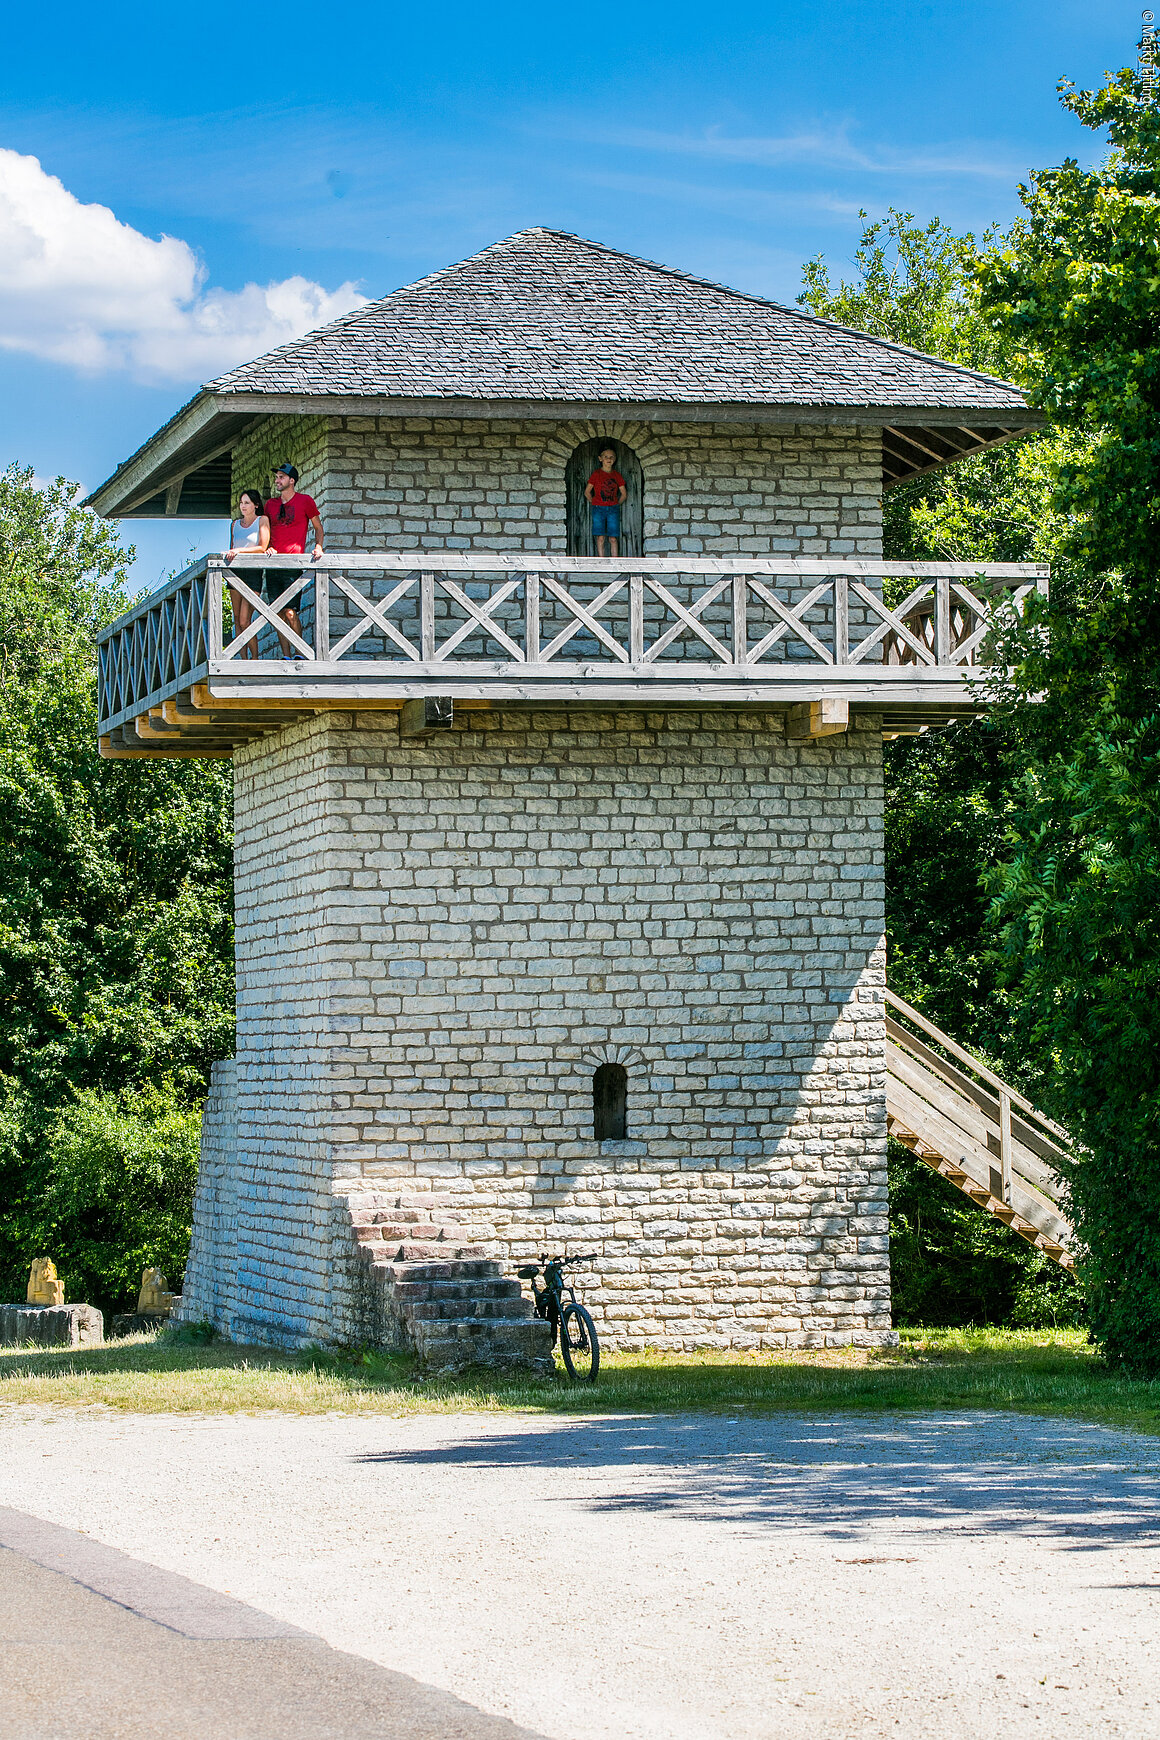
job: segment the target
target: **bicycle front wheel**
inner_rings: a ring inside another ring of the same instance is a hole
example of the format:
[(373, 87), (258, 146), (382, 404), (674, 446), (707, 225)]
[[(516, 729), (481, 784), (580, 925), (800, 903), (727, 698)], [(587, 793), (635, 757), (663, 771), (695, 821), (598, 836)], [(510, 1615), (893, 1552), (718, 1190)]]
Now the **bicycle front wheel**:
[(596, 1328), (590, 1313), (582, 1305), (572, 1302), (565, 1306), (560, 1322), (560, 1345), (567, 1373), (575, 1381), (595, 1381), (599, 1371), (600, 1353)]

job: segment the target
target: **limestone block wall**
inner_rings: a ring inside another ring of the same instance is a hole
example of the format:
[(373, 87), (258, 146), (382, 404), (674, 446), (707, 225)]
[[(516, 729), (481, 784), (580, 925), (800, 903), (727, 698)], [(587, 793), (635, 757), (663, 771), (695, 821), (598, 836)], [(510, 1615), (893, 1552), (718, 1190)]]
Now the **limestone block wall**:
[(205, 1320), (218, 1323), (231, 1305), (236, 1286), (237, 1263), (236, 1140), (237, 1102), (237, 1072), (234, 1058), (214, 1062), (209, 1091), (203, 1112), (198, 1185), (194, 1202), (191, 1246), (183, 1283), (176, 1276), (170, 1279), (183, 1298), (174, 1318), (187, 1324)]
[(233, 487), (270, 487), (275, 464), (288, 457), (300, 467), (302, 488), (318, 500), (332, 547), (526, 550), (566, 552), (565, 467), (575, 447), (596, 436), (632, 445), (644, 472), (646, 554), (881, 555), (881, 430), (867, 428), (726, 423), (449, 419), (281, 416), (258, 419), (233, 449)]
[[(560, 1245), (599, 1252), (587, 1293), (608, 1340), (621, 1346), (768, 1346), (881, 1341), (890, 1336), (885, 1157), (881, 735), (873, 718), (821, 743), (789, 743), (779, 712), (552, 713), (514, 710), (464, 713), (450, 734), (401, 739), (394, 714), (327, 714), (238, 751), (238, 1280), (232, 1329), (265, 1339), (342, 1340), (365, 1334), (343, 1198), (390, 1188), (413, 1200), (431, 1191), (496, 1228), (496, 1253), (516, 1260)], [(592, 1129), (592, 1073), (604, 1060), (623, 1062), (630, 1078), (628, 1140), (598, 1143)]]
[(234, 502), (242, 488), (259, 488), (268, 495), (272, 488), (273, 474), (277, 465), (287, 460), (296, 465), (301, 474), (299, 488), (317, 500), (324, 522), (329, 505), (329, 454), (330, 420), (326, 418), (282, 415), (258, 420), (240, 439), (232, 452), (232, 481)]
[(329, 1077), (333, 961), (323, 942), (330, 929), (331, 827), (343, 804), (333, 787), (325, 719), (239, 751), (235, 761), (235, 865), (237, 1046), (232, 1188), (234, 1220), (233, 1249), (220, 1237), (215, 1253), (232, 1278), (208, 1313), (219, 1326), (239, 1339), (295, 1344), (335, 1338), (331, 1301), (336, 1223), (347, 1221), (330, 1190), (332, 1119)]
[(566, 551), (565, 466), (575, 447), (596, 435), (630, 443), (640, 458), (644, 475), (645, 554), (881, 555), (881, 430), (849, 427), (597, 421), (497, 420), (342, 417), (329, 423), (326, 502), (328, 541), (335, 547)]

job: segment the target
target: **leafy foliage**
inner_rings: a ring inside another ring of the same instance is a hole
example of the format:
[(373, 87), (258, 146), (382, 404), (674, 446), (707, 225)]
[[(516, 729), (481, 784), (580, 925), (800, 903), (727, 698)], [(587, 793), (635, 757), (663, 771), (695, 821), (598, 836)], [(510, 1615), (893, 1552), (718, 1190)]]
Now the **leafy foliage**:
[(201, 1110), (178, 1102), (168, 1082), (160, 1088), (149, 1085), (116, 1093), (84, 1088), (59, 1111), (49, 1131), (47, 1146), (51, 1159), (38, 1209), (38, 1233), (43, 1247), (59, 1254), (58, 1267), (70, 1296), (88, 1299), (107, 1311), (132, 1307), (144, 1267), (158, 1265), (170, 1281), (180, 1278), (188, 1254), (193, 1191), (197, 1173)]
[[(885, 218), (867, 223), (854, 253), (855, 279), (833, 283), (822, 256), (805, 264), (799, 303), (819, 316), (972, 369), (1001, 373), (1008, 360), (1002, 339), (979, 312), (973, 277), (980, 246), (971, 232), (958, 237), (936, 217), (923, 226), (915, 225), (913, 215), (890, 208)], [(997, 234), (992, 228), (981, 237), (984, 248), (994, 242)]]
[(892, 1302), (895, 1324), (935, 1327), (1002, 1325), (1017, 1328), (1073, 1327), (1083, 1320), (1083, 1296), (1072, 1277), (1000, 1223), (979, 1213), (963, 1196), (899, 1144), (891, 1142), (889, 1160), (891, 1211)]
[[(1012, 719), (990, 717), (886, 747), (887, 944), (891, 985), (954, 1035), (1032, 1085), (1043, 1079), (1037, 1052), (1021, 1043), (1014, 1007), (1018, 992), (1004, 984), (982, 875), (1005, 859), (1019, 776)], [(891, 1243), (895, 1319), (902, 1323), (976, 1323), (1073, 1321), (1077, 1309), (1072, 1282), (1060, 1297), (1061, 1273), (1006, 1229), (982, 1219), (953, 1188), (898, 1148), (891, 1159)], [(917, 227), (909, 213), (892, 212), (863, 231), (853, 280), (833, 283), (821, 260), (807, 265), (801, 301), (814, 312), (964, 366), (1008, 375), (1017, 362), (1011, 345), (982, 313), (976, 280), (980, 247), (994, 246), (997, 234), (956, 236), (937, 220)], [(884, 499), (884, 555), (893, 560), (1057, 561), (1067, 517), (1050, 506), (1057, 472), (1065, 457), (1084, 448), (1083, 435), (1038, 434), (893, 487)]]
[(1020, 359), (1031, 396), (1075, 442), (1056, 468), (1052, 506), (1067, 524), (1061, 544), (1068, 563), (1046, 618), (1048, 637), (1029, 636), (1009, 699), (1045, 694), (1042, 706), (1012, 709), (1024, 768), (1011, 818), (1008, 856), (990, 878), (1024, 1048), (1050, 1062), (1051, 1110), (1081, 1139), (1087, 1155), (1069, 1176), (1071, 1209), (1086, 1249), (1081, 1267), (1094, 1332), (1108, 1354), (1142, 1370), (1160, 1370), (1160, 642), (1160, 115), (1127, 71), (1095, 93), (1063, 88), (1063, 103), (1088, 128), (1109, 131), (1113, 151), (1100, 168), (1082, 171), (1074, 160), (1035, 175), (1021, 191), (1025, 214), (979, 267), (982, 310)]
[[(86, 1091), (156, 1090), (183, 1113), (203, 1095), (210, 1061), (232, 1048), (232, 938), (230, 892), (230, 790), (218, 763), (102, 762), (96, 737), (95, 634), (124, 604), (125, 555), (110, 528), (76, 504), (77, 489), (61, 480), (41, 487), (28, 470), (12, 467), (0, 476), (0, 960), (0, 1188), (0, 1282), (7, 1297), (22, 1297), (28, 1262), (43, 1251), (45, 1192), (67, 1124), (61, 1116)], [(108, 1299), (122, 1280), (59, 1246), (50, 1252), (69, 1276), (72, 1263)]]

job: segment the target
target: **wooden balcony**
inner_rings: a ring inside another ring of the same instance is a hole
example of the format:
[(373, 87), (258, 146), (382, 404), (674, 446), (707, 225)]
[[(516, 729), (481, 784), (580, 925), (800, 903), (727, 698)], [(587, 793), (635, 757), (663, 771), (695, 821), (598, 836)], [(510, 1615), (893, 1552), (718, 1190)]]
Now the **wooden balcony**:
[[(1034, 592), (1046, 592), (1049, 570), (1034, 564), (972, 565), (740, 557), (604, 559), (486, 552), (338, 552), (306, 564), (298, 557), (207, 557), (105, 629), (99, 640), (99, 714), (103, 755), (229, 755), (234, 744), (320, 709), (399, 709), (405, 702), (438, 697), (465, 708), (502, 703), (607, 707), (768, 706), (793, 708), (803, 736), (843, 729), (851, 709), (881, 714), (885, 735), (912, 732), (986, 709), (981, 678), (990, 667), (996, 635)], [(253, 591), (258, 568), (286, 570), (286, 586), (272, 604)], [(235, 633), (226, 594), (226, 580), (254, 609), (250, 628)], [(302, 635), (293, 632), (277, 613), (290, 605), (300, 614)]]

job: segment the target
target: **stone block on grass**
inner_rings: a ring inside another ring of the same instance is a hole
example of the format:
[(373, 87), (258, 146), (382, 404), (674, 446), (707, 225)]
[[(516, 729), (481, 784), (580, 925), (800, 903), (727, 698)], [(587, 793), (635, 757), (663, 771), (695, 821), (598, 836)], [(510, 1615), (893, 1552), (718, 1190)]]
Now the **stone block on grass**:
[(111, 1325), (111, 1338), (120, 1338), (138, 1333), (158, 1331), (170, 1324), (170, 1312), (137, 1312), (116, 1314), (113, 1318)]
[(32, 1306), (8, 1304), (0, 1306), (0, 1345), (15, 1346), (32, 1345), (50, 1347), (60, 1346), (73, 1348), (102, 1344), (104, 1340), (103, 1316), (99, 1309), (87, 1304), (74, 1304), (55, 1306)]

